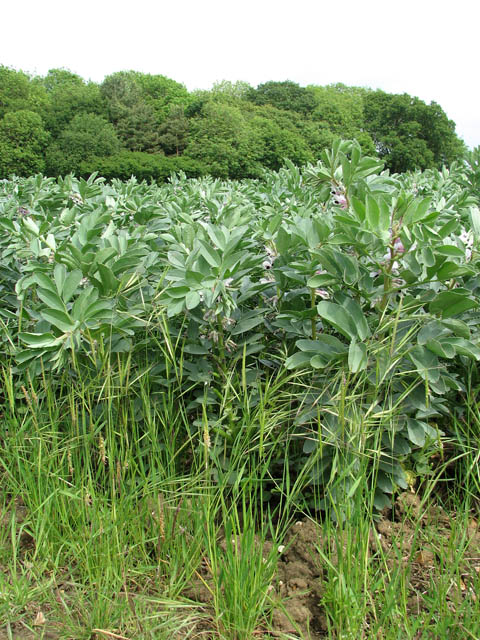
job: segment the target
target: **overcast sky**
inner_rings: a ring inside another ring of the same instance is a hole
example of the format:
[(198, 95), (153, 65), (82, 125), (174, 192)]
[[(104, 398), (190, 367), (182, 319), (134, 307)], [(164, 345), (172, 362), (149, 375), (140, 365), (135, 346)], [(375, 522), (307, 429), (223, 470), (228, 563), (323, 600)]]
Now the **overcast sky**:
[(304, 86), (310, 84), (323, 85), (336, 82), (381, 89), (393, 93), (408, 93), (429, 102), (437, 101), (457, 126), (457, 132), (471, 148), (480, 145), (480, 49), (479, 44), (480, 0), (343, 0), (339, 2), (316, 0), (148, 0), (83, 0), (79, 3), (68, 0), (6, 0), (1, 10), (0, 64), (44, 76), (50, 68), (66, 68), (96, 82), (115, 71), (131, 69), (147, 73), (161, 74), (185, 84), (189, 90), (200, 88), (207, 89), (221, 79), (246, 81), (255, 86), (269, 80), (292, 80)]

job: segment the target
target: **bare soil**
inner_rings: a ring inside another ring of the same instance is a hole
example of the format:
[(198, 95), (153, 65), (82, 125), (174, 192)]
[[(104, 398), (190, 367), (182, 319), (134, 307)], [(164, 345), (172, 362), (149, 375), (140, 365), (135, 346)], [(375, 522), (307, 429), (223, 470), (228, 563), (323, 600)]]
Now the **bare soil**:
[[(260, 628), (255, 632), (255, 638), (300, 638), (304, 640), (319, 640), (327, 635), (327, 620), (322, 603), (327, 568), (319, 549), (335, 564), (338, 550), (332, 540), (326, 540), (319, 524), (309, 519), (304, 518), (294, 523), (287, 533), (283, 546), (276, 550), (279, 554), (275, 576), (269, 588), (273, 602), (278, 601), (278, 606), (272, 610), (270, 629)], [(370, 533), (369, 540), (370, 562), (382, 562), (392, 569), (401, 565), (408, 570), (408, 608), (412, 615), (417, 615), (429, 606), (425, 596), (440, 576), (442, 562), (438, 560), (456, 553), (452, 541), (452, 524), (456, 514), (447, 514), (439, 505), (423, 509), (417, 495), (405, 491), (397, 498), (394, 509), (385, 511)], [(452, 584), (447, 596), (452, 606), (467, 598), (475, 598), (471, 584), (480, 571), (480, 531), (477, 521), (471, 517), (465, 534), (468, 540), (468, 551), (462, 559), (459, 583)], [(8, 631), (0, 627), (0, 640), (54, 640), (59, 637), (57, 624), (49, 623), (48, 609), (30, 603), (24, 617), (28, 625), (21, 622), (11, 625)], [(199, 604), (199, 610), (207, 614), (212, 608), (211, 574), (205, 566), (183, 596)], [(190, 637), (207, 639), (219, 637), (213, 630), (213, 611), (209, 621), (199, 621)], [(25, 507), (20, 503), (14, 506), (16, 526), (20, 528), (26, 516)], [(27, 553), (33, 542), (27, 534), (21, 534), (20, 542)], [(11, 526), (11, 513), (0, 516), (0, 527)], [(261, 551), (266, 556), (272, 549), (272, 542), (265, 542)], [(109, 636), (97, 633), (98, 640)], [(219, 539), (219, 545), (224, 547), (225, 541)], [(127, 639), (134, 640), (135, 634)]]

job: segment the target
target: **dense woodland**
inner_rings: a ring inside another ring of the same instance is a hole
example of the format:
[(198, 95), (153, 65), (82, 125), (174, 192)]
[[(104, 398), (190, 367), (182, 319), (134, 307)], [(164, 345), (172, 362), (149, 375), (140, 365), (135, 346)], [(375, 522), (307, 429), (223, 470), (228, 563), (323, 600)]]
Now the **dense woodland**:
[(208, 174), (224, 178), (255, 178), (261, 176), (264, 168), (279, 169), (287, 158), (297, 164), (316, 162), (323, 148), (330, 147), (334, 138), (357, 139), (364, 152), (378, 154), (392, 172), (440, 167), (463, 155), (465, 146), (455, 133), (455, 125), (435, 101), (428, 105), (419, 98), (340, 84), (302, 87), (291, 81), (263, 83), (256, 88), (242, 82), (219, 82), (211, 90), (189, 92), (184, 85), (164, 76), (122, 70), (107, 76), (101, 84), (86, 81), (68, 70), (54, 68), (44, 77), (34, 76), (0, 65), (0, 177), (5, 178), (13, 174), (25, 176), (37, 173), (53, 176), (70, 173), (85, 177), (96, 171), (107, 178), (127, 179), (133, 174), (142, 179), (161, 181), (177, 170), (193, 177)]

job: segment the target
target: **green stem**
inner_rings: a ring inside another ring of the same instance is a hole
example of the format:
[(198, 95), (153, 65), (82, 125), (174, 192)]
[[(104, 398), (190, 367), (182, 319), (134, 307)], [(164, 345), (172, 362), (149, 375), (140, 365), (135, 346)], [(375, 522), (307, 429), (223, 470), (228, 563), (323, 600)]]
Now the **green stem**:
[[(312, 316), (311, 320), (312, 340), (316, 340), (316, 315)], [(316, 305), (315, 288), (314, 290), (312, 287), (311, 292), (311, 309), (315, 311)]]
[(218, 339), (219, 359), (222, 371), (225, 376), (226, 370), (225, 347), (224, 330), (221, 318), (218, 315), (217, 327), (218, 325)]
[(390, 250), (390, 257), (384, 273), (384, 291), (380, 305), (380, 310), (384, 311), (387, 305), (389, 296), (391, 292), (391, 284), (392, 282), (391, 273), (396, 256), (395, 250), (394, 248), (395, 238), (392, 238), (392, 243), (389, 248)]

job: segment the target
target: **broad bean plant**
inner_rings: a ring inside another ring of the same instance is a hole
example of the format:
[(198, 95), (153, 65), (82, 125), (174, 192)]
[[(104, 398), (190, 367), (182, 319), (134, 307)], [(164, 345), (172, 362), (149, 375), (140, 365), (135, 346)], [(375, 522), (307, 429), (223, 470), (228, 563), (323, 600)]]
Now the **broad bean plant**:
[[(304, 437), (294, 460), (297, 467), (323, 449), (311, 475), (312, 483), (323, 483), (335, 454), (360, 416), (379, 429), (383, 457), (376, 472), (378, 509), (385, 505), (394, 488), (407, 486), (409, 467), (442, 438), (442, 428), (460, 395), (471, 363), (479, 359), (479, 231), (478, 150), (449, 168), (391, 176), (377, 158), (364, 156), (357, 142), (338, 141), (313, 165), (299, 168), (288, 162), (279, 172), (265, 172), (261, 179), (231, 182), (211, 178), (189, 179), (180, 173), (163, 185), (129, 180), (108, 182), (94, 174), (87, 181), (70, 176), (56, 179), (37, 176), (0, 182), (0, 337), (4, 364), (18, 376), (92, 376), (100, 371), (106, 358), (119, 362), (126, 359), (151, 374), (152, 397), (170, 385), (173, 374), (190, 399), (189, 410), (220, 411), (216, 390), (237, 374), (255, 402), (257, 381), (283, 369), (297, 374), (304, 392), (297, 396), (296, 428)], [(355, 397), (356, 418), (342, 414), (342, 399)], [(225, 447), (239, 428), (232, 419), (221, 432)], [(385, 416), (395, 414), (394, 427), (384, 428)]]

